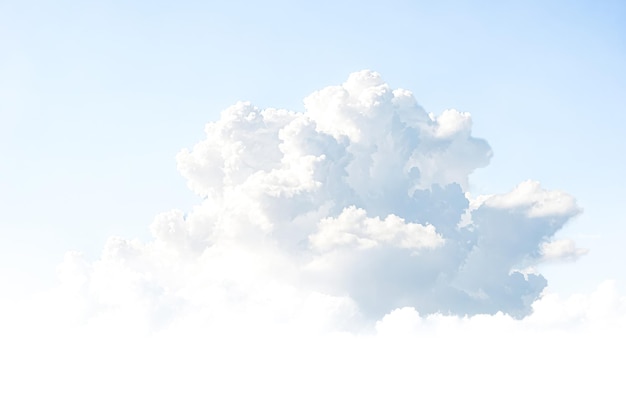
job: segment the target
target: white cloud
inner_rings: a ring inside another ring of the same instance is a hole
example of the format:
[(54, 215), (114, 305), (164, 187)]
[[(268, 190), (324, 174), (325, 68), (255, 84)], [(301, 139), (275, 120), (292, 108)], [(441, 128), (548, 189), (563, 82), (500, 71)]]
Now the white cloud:
[(528, 180), (521, 183), (513, 190), (509, 193), (501, 195), (494, 195), (485, 200), (484, 204), (490, 207), (515, 210), (517, 209), (522, 210), (530, 217), (567, 216), (578, 214), (581, 210), (577, 206), (574, 198), (566, 193), (559, 191), (549, 191), (542, 188), (539, 182)]
[(435, 229), (432, 225), (424, 226), (419, 224), (407, 223), (400, 217), (393, 215), (388, 215), (383, 221), (379, 217), (369, 218), (365, 210), (351, 206), (344, 209), (340, 215), (336, 218), (329, 217), (321, 220), (318, 232), (310, 236), (310, 240), (314, 248), (318, 248), (322, 250), (328, 250), (338, 246), (349, 246), (355, 248), (372, 248), (382, 244), (388, 244), (399, 248), (414, 249), (436, 248), (442, 246), (444, 242), (442, 237), (436, 233)]
[(202, 293), (218, 305), (241, 312), (248, 309), (248, 300), (269, 304), (287, 318), (297, 309), (291, 300), (284, 305), (266, 294), (275, 283), (302, 302), (310, 297), (329, 297), (351, 307), (337, 310), (351, 312), (341, 320), (376, 319), (395, 308), (414, 307), (424, 314), (439, 311), (466, 314), (503, 312), (521, 317), (530, 313), (532, 304), (545, 288), (546, 280), (537, 273), (520, 274), (514, 271), (549, 258), (554, 259), (558, 243), (549, 243), (552, 236), (579, 210), (572, 197), (564, 193), (544, 190), (537, 182), (523, 182), (508, 194), (469, 198), (465, 188), (469, 173), (487, 163), (492, 153), (487, 142), (472, 137), (470, 114), (448, 109), (438, 116), (426, 114), (409, 91), (390, 88), (376, 72), (364, 71), (352, 74), (344, 84), (325, 88), (305, 98), (305, 113), (274, 109), (260, 109), (244, 101), (226, 109), (219, 120), (206, 125), (206, 139), (177, 155), (178, 167), (193, 191), (204, 197), (203, 202), (187, 212), (177, 209), (157, 215), (151, 226), (154, 241), (145, 243), (116, 238), (109, 241), (99, 261), (63, 267), (83, 276), (69, 279), (81, 282), (92, 312), (124, 305), (144, 305), (147, 316), (159, 322), (183, 309), (202, 304)]
[[(538, 261), (543, 245), (579, 210), (571, 196), (561, 192), (544, 190), (537, 182), (524, 182), (508, 194), (476, 197), (471, 202), (465, 194), (470, 172), (487, 164), (492, 154), (487, 142), (471, 137), (471, 115), (450, 109), (437, 116), (429, 114), (420, 107), (410, 91), (390, 88), (376, 72), (363, 71), (352, 74), (344, 84), (325, 88), (305, 98), (305, 113), (273, 109), (260, 109), (248, 103), (239, 103), (222, 112), (221, 119), (206, 126), (207, 138), (190, 150), (183, 150), (178, 156), (178, 166), (192, 190), (207, 199), (188, 213), (174, 212), (159, 216), (152, 226), (158, 245), (184, 252), (195, 251), (196, 256), (227, 240), (236, 245), (269, 245), (290, 267), (291, 279), (322, 283), (323, 292), (349, 295), (367, 315), (378, 315), (397, 307), (414, 306), (424, 312), (449, 311), (463, 314), (502, 311), (520, 316), (530, 313), (530, 305), (545, 287), (545, 278), (535, 274), (521, 276), (511, 271)], [(350, 247), (371, 248), (367, 251), (350, 251)]]
[[(536, 414), (537, 404), (544, 403), (545, 414), (580, 412), (620, 416), (617, 390), (608, 382), (614, 372), (625, 370), (618, 360), (624, 347), (625, 301), (609, 282), (595, 293), (563, 299), (546, 291), (546, 278), (526, 268), (547, 260), (573, 259), (585, 253), (568, 240), (551, 239), (580, 210), (571, 195), (543, 189), (538, 182), (526, 181), (507, 194), (471, 197), (467, 191), (468, 175), (488, 162), (492, 152), (485, 141), (471, 137), (471, 115), (451, 109), (438, 116), (426, 114), (409, 91), (390, 88), (376, 72), (353, 73), (344, 84), (320, 90), (306, 98), (304, 113), (259, 108), (243, 102), (226, 109), (219, 120), (206, 126), (207, 138), (177, 157), (178, 167), (192, 191), (205, 199), (188, 211), (176, 209), (157, 215), (151, 225), (153, 239), (147, 242), (111, 237), (98, 260), (90, 261), (77, 252), (68, 253), (59, 269), (59, 286), (44, 294), (0, 307), (0, 330), (6, 342), (0, 348), (1, 388), (9, 400), (0, 406), (7, 415), (39, 415), (62, 409), (65, 415), (249, 415), (449, 415), (478, 409), (482, 415)], [(594, 367), (579, 359), (590, 352), (599, 353)], [(595, 395), (599, 402), (572, 392)]]
[(570, 261), (576, 260), (582, 256), (588, 253), (588, 250), (583, 248), (578, 248), (573, 240), (569, 239), (562, 239), (554, 241), (542, 243), (541, 248), (542, 260), (549, 261), (561, 261), (565, 260)]
[[(424, 316), (409, 307), (393, 310), (377, 321), (374, 328), (356, 332), (316, 331), (313, 327), (285, 328), (277, 317), (251, 322), (242, 322), (224, 313), (218, 321), (202, 310), (187, 311), (165, 326), (148, 332), (137, 308), (118, 314), (103, 314), (72, 326), (44, 314), (59, 311), (38, 299), (27, 305), (2, 306), (3, 345), (0, 349), (1, 384), (4, 395), (0, 410), (9, 415), (35, 415), (62, 412), (66, 415), (158, 415), (234, 415), (250, 414), (342, 416), (352, 412), (362, 415), (449, 415), (479, 408), (484, 416), (500, 416), (505, 409), (512, 415), (551, 415), (557, 413), (597, 412), (605, 416), (622, 416), (621, 386), (614, 378), (626, 371), (622, 357), (626, 342), (626, 301), (609, 282), (590, 295), (577, 295), (563, 300), (551, 293), (535, 304), (535, 313), (519, 321), (503, 314), (466, 317), (436, 315)], [(323, 311), (318, 299), (314, 311)], [(31, 311), (31, 317), (19, 315)]]

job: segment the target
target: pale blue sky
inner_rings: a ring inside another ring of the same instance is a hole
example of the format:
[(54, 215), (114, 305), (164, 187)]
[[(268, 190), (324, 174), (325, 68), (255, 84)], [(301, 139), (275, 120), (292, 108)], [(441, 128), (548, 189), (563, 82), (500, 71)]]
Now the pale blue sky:
[(299, 3), (283, 1), (247, 2), (149, 2), (1, 1), (0, 8), (0, 190), (4, 199), (0, 209), (2, 262), (0, 273), (2, 291), (31, 289), (54, 280), (54, 269), (66, 250), (82, 250), (95, 259), (108, 235), (146, 238), (154, 214), (172, 208), (188, 209), (195, 199), (176, 170), (175, 153), (203, 138), (204, 123), (218, 118), (220, 110), (241, 99), (260, 105), (300, 110), (302, 99), (314, 90), (344, 81), (349, 73), (366, 68), (378, 71), (391, 86), (410, 89), (426, 110), (438, 113), (449, 107), (471, 112), (474, 118), (474, 135), (488, 140), (495, 152), (491, 165), (472, 177), (476, 193), (504, 192), (528, 177), (573, 194), (586, 212), (563, 232), (592, 252), (576, 264), (549, 268), (546, 275), (550, 284), (563, 292), (592, 288), (605, 278), (625, 279), (621, 266), (626, 206), (622, 182), (625, 177), (626, 51), (626, 5), (623, 1), (431, 2), (403, 1), (368, 2), (344, 1)]

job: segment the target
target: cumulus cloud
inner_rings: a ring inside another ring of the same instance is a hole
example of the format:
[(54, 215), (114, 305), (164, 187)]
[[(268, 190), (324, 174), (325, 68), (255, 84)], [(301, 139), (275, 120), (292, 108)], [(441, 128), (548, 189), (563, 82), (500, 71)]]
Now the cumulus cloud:
[[(626, 302), (611, 281), (593, 293), (562, 299), (546, 290), (546, 279), (534, 270), (541, 262), (574, 259), (585, 253), (570, 240), (554, 240), (555, 233), (581, 211), (572, 195), (544, 189), (538, 182), (526, 181), (504, 194), (471, 197), (468, 176), (489, 162), (492, 152), (486, 141), (472, 136), (471, 114), (448, 109), (438, 116), (426, 112), (408, 90), (390, 88), (376, 72), (364, 71), (352, 74), (345, 83), (318, 91), (305, 98), (305, 112), (259, 108), (244, 102), (233, 105), (206, 127), (206, 139), (177, 155), (178, 169), (202, 202), (188, 210), (172, 209), (153, 218), (149, 242), (111, 236), (96, 261), (70, 251), (58, 268), (59, 286), (31, 299), (0, 306), (0, 330), (6, 342), (0, 348), (1, 388), (9, 400), (0, 406), (11, 415), (39, 415), (62, 409), (65, 415), (268, 415), (453, 415), (473, 409), (484, 415), (500, 415), (514, 404), (519, 415), (536, 414), (536, 404), (546, 403), (545, 415), (586, 410), (588, 414), (621, 415), (615, 405), (620, 392), (607, 382), (614, 372), (624, 372), (623, 361), (615, 362), (625, 347)], [(590, 351), (598, 354), (592, 361), (581, 361)], [(582, 391), (592, 396), (571, 395)]]
[(583, 252), (552, 241), (552, 236), (580, 211), (573, 197), (563, 192), (544, 190), (538, 182), (528, 181), (515, 186), (508, 194), (470, 197), (467, 187), (469, 174), (488, 163), (492, 153), (487, 141), (473, 137), (471, 114), (450, 109), (437, 116), (426, 112), (408, 90), (390, 88), (377, 72), (363, 71), (352, 74), (342, 85), (323, 88), (304, 99), (305, 112), (260, 108), (242, 101), (223, 111), (219, 119), (206, 125), (206, 139), (178, 154), (177, 165), (192, 191), (203, 197), (202, 203), (187, 211), (177, 209), (157, 215), (151, 226), (153, 241), (147, 242), (110, 238), (100, 259), (91, 263), (70, 256), (62, 269), (81, 276), (63, 280), (78, 282), (87, 313), (142, 306), (148, 321), (165, 322), (183, 311), (198, 309), (216, 314), (226, 308), (233, 315), (263, 316), (258, 311), (290, 320), (316, 316), (306, 312), (314, 301), (325, 305), (319, 323), (373, 321), (396, 308), (411, 307), (422, 313), (450, 313), (459, 315), (503, 312), (518, 318), (528, 315), (547, 284), (540, 274), (519, 272), (544, 261), (578, 256)]
[(260, 109), (249, 103), (239, 103), (222, 112), (221, 119), (206, 126), (207, 138), (191, 149), (178, 154), (178, 167), (192, 190), (206, 199), (183, 219), (182, 213), (163, 215), (178, 218), (177, 233), (185, 234), (175, 238), (196, 249), (198, 254), (229, 238), (239, 243), (273, 245), (280, 257), (288, 252), (291, 260), (297, 260), (290, 279), (296, 287), (303, 280), (326, 293), (349, 296), (366, 316), (375, 317), (397, 307), (412, 306), (423, 312), (445, 311), (460, 314), (493, 313), (500, 311), (520, 317), (529, 313), (532, 302), (539, 297), (547, 281), (540, 275), (514, 272), (520, 268), (546, 259), (540, 257), (555, 232), (580, 211), (574, 199), (564, 192), (544, 190), (538, 182), (523, 182), (507, 194), (467, 198), (468, 176), (476, 169), (487, 165), (493, 153), (486, 141), (471, 136), (471, 114), (450, 109), (437, 116), (427, 113), (408, 90), (390, 88), (376, 72), (363, 71), (352, 74), (344, 84), (324, 88), (306, 97), (304, 113), (273, 109)]

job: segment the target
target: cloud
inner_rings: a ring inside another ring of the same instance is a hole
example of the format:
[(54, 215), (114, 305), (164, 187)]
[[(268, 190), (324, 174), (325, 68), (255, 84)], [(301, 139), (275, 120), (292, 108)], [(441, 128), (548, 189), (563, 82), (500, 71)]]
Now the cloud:
[(574, 261), (588, 253), (588, 250), (583, 248), (578, 248), (573, 240), (569, 239), (563, 239), (550, 242), (546, 242), (541, 245), (542, 260), (549, 261)]
[(570, 216), (578, 214), (581, 210), (577, 206), (573, 197), (561, 191), (549, 191), (542, 189), (539, 182), (529, 180), (519, 184), (515, 189), (506, 194), (491, 196), (484, 201), (485, 205), (490, 207), (507, 209), (512, 210), (521, 210), (529, 217), (549, 217)]
[[(316, 299), (325, 307), (318, 324), (373, 322), (395, 308), (411, 307), (424, 314), (441, 312), (462, 315), (502, 312), (520, 318), (528, 315), (547, 284), (541, 274), (520, 272), (543, 261), (583, 254), (551, 239), (580, 210), (573, 197), (563, 192), (544, 190), (538, 182), (525, 181), (506, 194), (470, 197), (467, 187), (469, 174), (488, 163), (492, 154), (488, 143), (471, 135), (471, 114), (448, 109), (438, 116), (426, 112), (408, 90), (390, 88), (375, 71), (352, 73), (344, 84), (321, 89), (304, 99), (304, 113), (271, 108), (261, 109), (243, 101), (224, 110), (219, 119), (206, 125), (206, 139), (177, 154), (177, 165), (192, 191), (203, 197), (202, 203), (187, 211), (176, 209), (157, 215), (151, 225), (153, 241), (142, 242), (115, 237), (109, 240), (100, 259), (91, 263), (72, 255), (62, 268), (80, 276), (63, 280), (78, 282), (87, 314), (141, 306), (148, 321), (166, 322), (191, 309), (229, 311), (229, 315), (278, 316), (293, 320), (316, 315), (307, 312)], [(326, 302), (336, 306), (327, 313)]]
[[(218, 121), (206, 125), (207, 138), (192, 149), (182, 151), (177, 157), (179, 169), (192, 189), (206, 200), (185, 217), (181, 212), (161, 215), (166, 224), (152, 226), (155, 230), (170, 229), (175, 216), (178, 245), (168, 238), (169, 244), (195, 247), (198, 255), (228, 239), (239, 244), (272, 244), (278, 254), (298, 263), (290, 268), (295, 287), (302, 281), (318, 283), (323, 293), (346, 295), (356, 302), (363, 314), (374, 318), (394, 308), (412, 306), (425, 313), (440, 311), (464, 314), (505, 312), (522, 318), (547, 284), (542, 275), (514, 273), (518, 268), (543, 261), (540, 254), (555, 232), (580, 211), (574, 199), (564, 192), (544, 190), (538, 182), (526, 181), (504, 195), (479, 196), (472, 202), (466, 196), (469, 174), (488, 163), (493, 153), (486, 141), (471, 136), (471, 114), (448, 109), (438, 116), (425, 112), (408, 90), (390, 88), (375, 71), (354, 72), (344, 84), (325, 88), (306, 97), (304, 113), (273, 109), (260, 109), (248, 103), (239, 103), (225, 110)], [(166, 237), (169, 232), (158, 232), (157, 237)]]
[(443, 238), (435, 232), (435, 228), (431, 225), (426, 226), (412, 223), (407, 224), (398, 216), (390, 215), (381, 221), (379, 217), (373, 218), (368, 218), (365, 210), (351, 206), (344, 209), (337, 218), (325, 218), (320, 221), (317, 233), (308, 238), (315, 249), (328, 250), (334, 247), (348, 246), (354, 248), (372, 248), (382, 244), (388, 244), (395, 247), (410, 249), (434, 248), (442, 246), (444, 242)]
[(344, 84), (325, 88), (305, 98), (305, 112), (258, 108), (249, 103), (236, 103), (206, 127), (207, 138), (177, 155), (177, 165), (191, 190), (204, 198), (189, 210), (172, 209), (153, 218), (149, 242), (112, 236), (96, 261), (69, 251), (58, 268), (59, 284), (52, 290), (0, 306), (0, 331), (5, 341), (0, 348), (0, 388), (7, 398), (0, 407), (8, 415), (40, 415), (63, 410), (64, 415), (347, 415), (451, 415), (478, 409), (482, 415), (579, 414), (623, 415), (619, 386), (610, 382), (624, 370), (626, 303), (613, 282), (604, 283), (596, 292), (563, 299), (546, 288), (547, 280), (533, 269), (543, 262), (577, 258), (585, 252), (569, 240), (554, 240), (555, 233), (581, 211), (573, 197), (561, 191), (545, 190), (538, 182), (526, 181), (504, 194), (472, 197), (467, 187), (469, 174), (488, 163), (492, 153), (486, 141), (471, 136), (471, 115), (450, 109), (437, 116), (423, 110), (409, 91), (390, 88), (376, 72), (364, 71), (352, 74)]
[[(73, 326), (49, 316), (60, 309), (41, 299), (19, 305), (0, 307), (4, 342), (0, 348), (1, 384), (4, 395), (0, 410), (12, 415), (36, 415), (63, 410), (65, 415), (170, 415), (177, 412), (187, 415), (238, 415), (256, 413), (279, 415), (381, 415), (448, 415), (478, 408), (484, 416), (497, 416), (507, 409), (513, 415), (595, 412), (608, 416), (622, 416), (621, 385), (614, 380), (626, 370), (622, 357), (626, 342), (626, 299), (618, 294), (614, 283), (607, 282), (590, 294), (563, 299), (551, 293), (535, 303), (534, 313), (519, 321), (503, 314), (461, 317), (438, 314), (420, 315), (412, 306), (390, 311), (378, 320), (373, 329), (365, 331), (311, 333), (311, 327), (286, 330), (277, 317), (244, 326), (221, 311), (224, 327), (201, 311), (178, 316), (176, 321), (149, 333), (137, 313), (107, 314)], [(7, 323), (20, 323), (9, 330)]]

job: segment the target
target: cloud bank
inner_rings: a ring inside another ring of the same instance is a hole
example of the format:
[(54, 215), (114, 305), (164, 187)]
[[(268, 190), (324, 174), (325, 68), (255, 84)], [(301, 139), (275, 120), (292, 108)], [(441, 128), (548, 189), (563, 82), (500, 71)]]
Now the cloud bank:
[(14, 415), (42, 415), (51, 410), (65, 410), (65, 415), (243, 415), (272, 413), (276, 415), (449, 415), (470, 409), (489, 415), (547, 415), (585, 410), (590, 414), (615, 415), (618, 393), (608, 381), (613, 373), (626, 371), (618, 357), (625, 346), (626, 302), (609, 281), (592, 294), (563, 299), (546, 291), (546, 279), (534, 271), (539, 263), (576, 259), (586, 252), (569, 239), (554, 240), (555, 233), (581, 211), (572, 195), (544, 189), (537, 181), (525, 181), (504, 194), (471, 196), (468, 187), (470, 173), (488, 164), (492, 153), (487, 141), (471, 136), (471, 115), (450, 109), (437, 116), (425, 112), (409, 91), (390, 88), (375, 71), (353, 73), (345, 83), (320, 90), (305, 98), (305, 112), (258, 108), (247, 102), (236, 103), (206, 127), (206, 139), (177, 155), (178, 169), (202, 202), (188, 211), (174, 210), (157, 215), (150, 227), (154, 239), (146, 242), (118, 237), (109, 238), (98, 260), (92, 261), (77, 252), (69, 252), (58, 269), (59, 285), (52, 291), (0, 307), (0, 328), (6, 342), (1, 349), (2, 389), (10, 400), (3, 406)]
[[(219, 321), (206, 311), (182, 315), (155, 330), (146, 319), (143, 306), (93, 317), (88, 322), (69, 324), (63, 308), (72, 302), (60, 296), (39, 298), (31, 303), (0, 306), (3, 342), (0, 348), (0, 388), (4, 394), (0, 410), (13, 417), (60, 413), (71, 416), (145, 415), (166, 416), (174, 414), (237, 416), (255, 414), (283, 416), (353, 415), (376, 416), (448, 415), (474, 413), (500, 417), (504, 411), (513, 416), (581, 415), (623, 416), (624, 408), (619, 378), (626, 370), (623, 354), (626, 344), (626, 298), (618, 296), (613, 283), (607, 282), (593, 293), (562, 299), (552, 293), (535, 302), (533, 314), (519, 320), (503, 314), (462, 317), (437, 314), (422, 316), (412, 306), (393, 310), (376, 322), (374, 328), (365, 332), (315, 331), (314, 320), (291, 328), (279, 317), (240, 321), (221, 308)], [(319, 306), (323, 300), (308, 300)]]

